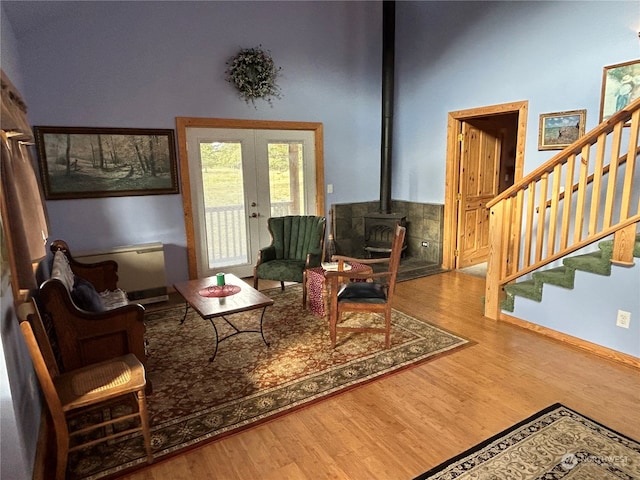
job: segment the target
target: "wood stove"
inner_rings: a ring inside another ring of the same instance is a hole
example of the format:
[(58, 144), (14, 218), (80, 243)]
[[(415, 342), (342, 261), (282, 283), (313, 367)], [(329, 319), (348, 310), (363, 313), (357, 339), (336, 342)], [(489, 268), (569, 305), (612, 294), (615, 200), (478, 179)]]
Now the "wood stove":
[[(364, 247), (365, 251), (369, 257), (384, 256), (388, 256), (391, 251), (391, 246), (394, 238), (395, 228), (397, 224), (406, 227), (406, 217), (400, 214), (392, 213), (369, 213), (364, 216), (364, 229), (365, 227)], [(403, 248), (403, 252), (406, 248), (406, 236)]]

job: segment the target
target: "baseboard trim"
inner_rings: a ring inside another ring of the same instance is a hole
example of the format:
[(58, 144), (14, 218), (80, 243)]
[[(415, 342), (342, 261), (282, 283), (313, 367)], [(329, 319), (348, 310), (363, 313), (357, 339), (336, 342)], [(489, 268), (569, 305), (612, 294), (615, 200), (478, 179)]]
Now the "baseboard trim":
[(571, 345), (584, 350), (590, 353), (640, 369), (640, 358), (611, 349), (549, 328), (500, 312), (499, 320), (518, 326)]

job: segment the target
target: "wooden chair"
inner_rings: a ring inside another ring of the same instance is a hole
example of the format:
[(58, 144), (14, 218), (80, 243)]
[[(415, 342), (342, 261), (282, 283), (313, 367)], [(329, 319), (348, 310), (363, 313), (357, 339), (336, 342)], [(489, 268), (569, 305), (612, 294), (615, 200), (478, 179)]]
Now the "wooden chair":
[[(332, 345), (335, 349), (337, 331), (385, 333), (385, 348), (390, 348), (391, 306), (395, 286), (396, 278), (406, 231), (405, 227), (396, 225), (391, 252), (389, 258), (367, 259), (358, 259), (337, 255), (332, 256), (333, 261), (338, 261), (338, 271), (328, 271), (325, 275), (330, 286), (330, 336)], [(361, 312), (380, 313), (384, 315), (384, 326), (340, 326), (343, 312)], [(354, 261), (367, 265), (379, 263), (389, 263), (388, 269), (382, 272), (366, 273), (354, 273), (344, 270), (344, 262)], [(360, 281), (352, 281), (341, 285), (340, 278)]]
[[(142, 433), (146, 450), (148, 464), (153, 461), (146, 404), (145, 389), (146, 384), (144, 367), (134, 354), (129, 354), (60, 374), (43, 325), (32, 303), (24, 303), (19, 307), (20, 325), (27, 346), (52, 419), (56, 438), (56, 480), (64, 480), (69, 452), (139, 431)], [(72, 430), (69, 422), (74, 417), (94, 408), (103, 408), (108, 404), (125, 399), (132, 396), (137, 406), (137, 411), (114, 418), (104, 419), (99, 423)], [(132, 426), (120, 431), (109, 431), (106, 427), (127, 420), (135, 422)], [(83, 438), (84, 434), (104, 427), (104, 435), (94, 439)]]

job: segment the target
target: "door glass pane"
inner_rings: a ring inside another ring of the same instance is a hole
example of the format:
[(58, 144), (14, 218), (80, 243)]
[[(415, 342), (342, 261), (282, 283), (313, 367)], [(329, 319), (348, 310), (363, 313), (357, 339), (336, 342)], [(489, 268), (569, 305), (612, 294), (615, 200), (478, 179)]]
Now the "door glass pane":
[(214, 142), (200, 144), (200, 150), (204, 199), (205, 223), (208, 263), (209, 268), (215, 268), (248, 262), (247, 233), (244, 198), (241, 142)]
[(284, 143), (268, 143), (269, 172), (271, 216), (297, 215), (304, 214), (305, 210), (304, 199), (304, 175), (303, 142), (288, 142)]

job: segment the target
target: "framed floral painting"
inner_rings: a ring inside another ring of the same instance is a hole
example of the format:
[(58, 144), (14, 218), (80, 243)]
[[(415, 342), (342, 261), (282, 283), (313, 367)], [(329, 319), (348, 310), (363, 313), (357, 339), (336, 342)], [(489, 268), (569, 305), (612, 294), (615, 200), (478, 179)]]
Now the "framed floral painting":
[(640, 59), (604, 67), (603, 73), (600, 112), (600, 123), (606, 120), (636, 99), (640, 97)]

